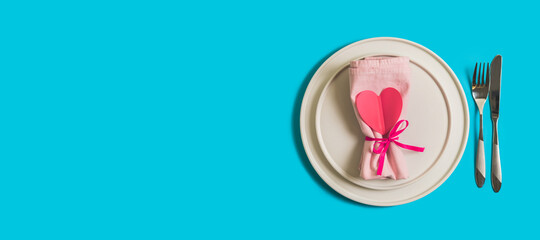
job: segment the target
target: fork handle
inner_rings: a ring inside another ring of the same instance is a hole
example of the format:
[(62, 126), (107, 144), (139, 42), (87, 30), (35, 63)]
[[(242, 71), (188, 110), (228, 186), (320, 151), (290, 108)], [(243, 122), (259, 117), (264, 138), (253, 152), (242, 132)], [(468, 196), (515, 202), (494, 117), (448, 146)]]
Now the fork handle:
[(494, 191), (495, 192), (499, 192), (500, 189), (502, 184), (502, 176), (500, 158), (499, 152), (498, 131), (498, 120), (494, 118), (492, 118), (493, 125), (493, 129), (492, 150), (491, 173), (491, 177), (492, 187)]
[(478, 144), (476, 157), (475, 166), (475, 175), (474, 173), (476, 183), (479, 189), (482, 187), (485, 181), (485, 154), (483, 136), (483, 127), (482, 114), (480, 114), (480, 128)]

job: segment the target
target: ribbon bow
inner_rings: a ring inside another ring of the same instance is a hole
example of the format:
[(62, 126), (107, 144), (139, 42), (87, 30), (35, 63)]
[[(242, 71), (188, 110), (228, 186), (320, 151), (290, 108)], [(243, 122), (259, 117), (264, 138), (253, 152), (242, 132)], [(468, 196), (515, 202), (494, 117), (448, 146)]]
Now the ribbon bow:
[[(365, 141), (375, 141), (373, 148), (374, 153), (380, 154), (378, 164), (377, 175), (381, 175), (382, 173), (383, 166), (386, 153), (389, 147), (391, 142), (392, 142), (399, 146), (399, 147), (418, 152), (423, 152), (425, 148), (413, 146), (405, 144), (398, 142), (399, 138), (398, 136), (408, 127), (409, 123), (407, 120), (400, 120), (394, 126), (389, 133), (387, 138), (372, 138), (366, 136)], [(407, 123), (401, 130), (400, 127), (403, 122)]]

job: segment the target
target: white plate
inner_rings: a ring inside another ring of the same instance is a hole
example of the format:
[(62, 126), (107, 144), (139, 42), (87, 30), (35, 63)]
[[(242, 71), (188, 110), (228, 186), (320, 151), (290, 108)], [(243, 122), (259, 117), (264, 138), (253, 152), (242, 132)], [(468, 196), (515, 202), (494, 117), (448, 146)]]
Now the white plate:
[[(373, 38), (354, 43), (342, 49), (327, 59), (314, 75), (305, 93), (302, 105), (300, 120), (301, 133), (304, 147), (312, 165), (325, 182), (338, 192), (351, 199), (366, 204), (384, 206), (404, 204), (425, 196), (442, 184), (455, 169), (464, 151), (468, 135), (469, 121), (467, 102), (461, 86), (456, 76), (444, 61), (428, 49), (420, 45), (406, 40), (394, 38)], [(407, 144), (426, 147), (425, 152), (421, 153), (403, 150), (409, 168), (410, 178), (403, 180), (364, 180), (358, 177), (358, 166), (364, 137), (358, 125), (349, 96), (348, 67), (350, 61), (368, 56), (408, 56), (411, 60), (411, 84), (407, 109), (405, 118), (410, 121), (410, 125), (400, 136), (400, 141)]]
[(448, 106), (448, 100), (443, 89), (441, 89), (433, 75), (416, 62), (411, 61), (411, 85), (410, 90), (411, 102), (405, 111), (409, 114), (405, 119), (410, 120), (411, 126), (399, 136), (402, 142), (427, 148), (424, 153), (402, 151), (408, 159), (415, 159), (408, 162), (410, 178), (402, 180), (364, 180), (359, 177), (358, 166), (364, 137), (361, 132), (353, 110), (353, 106), (348, 95), (349, 87), (348, 64), (339, 70), (327, 83), (318, 101), (316, 113), (316, 126), (318, 141), (325, 156), (335, 170), (348, 180), (364, 187), (381, 190), (402, 187), (419, 179), (426, 174), (440, 158), (448, 139), (450, 110)]

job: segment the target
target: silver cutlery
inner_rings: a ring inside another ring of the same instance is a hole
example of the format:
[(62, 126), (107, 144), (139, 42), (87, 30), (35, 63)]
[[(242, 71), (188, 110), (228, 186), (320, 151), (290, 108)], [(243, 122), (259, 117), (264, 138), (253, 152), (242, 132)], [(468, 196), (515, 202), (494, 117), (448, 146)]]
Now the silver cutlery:
[(491, 82), (489, 88), (489, 99), (491, 111), (492, 126), (493, 130), (492, 147), (491, 175), (491, 181), (494, 192), (499, 192), (502, 184), (502, 176), (500, 159), (499, 150), (498, 127), (499, 109), (500, 95), (501, 81), (502, 61), (502, 57), (498, 55), (491, 61), (491, 70), (490, 74)]
[(485, 181), (485, 157), (483, 135), (483, 108), (487, 98), (489, 92), (490, 78), (490, 68), (489, 64), (483, 63), (477, 63), (474, 70), (473, 77), (472, 90), (472, 94), (478, 108), (480, 117), (480, 127), (478, 145), (476, 157), (475, 162), (475, 180), (478, 187), (481, 188)]

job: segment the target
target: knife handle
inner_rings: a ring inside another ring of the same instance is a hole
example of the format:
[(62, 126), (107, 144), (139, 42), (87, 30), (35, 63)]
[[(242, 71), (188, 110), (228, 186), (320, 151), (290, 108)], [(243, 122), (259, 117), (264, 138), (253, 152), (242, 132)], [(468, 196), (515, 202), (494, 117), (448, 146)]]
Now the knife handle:
[(497, 123), (497, 119), (492, 119), (493, 123), (493, 134), (492, 151), (491, 172), (491, 181), (494, 192), (499, 192), (500, 189), (502, 184), (502, 176), (500, 159), (499, 148)]
[(480, 188), (484, 185), (485, 179), (485, 154), (483, 137), (482, 114), (480, 114), (480, 128), (478, 144), (476, 157), (475, 162), (475, 172), (474, 176), (475, 176), (476, 185)]

